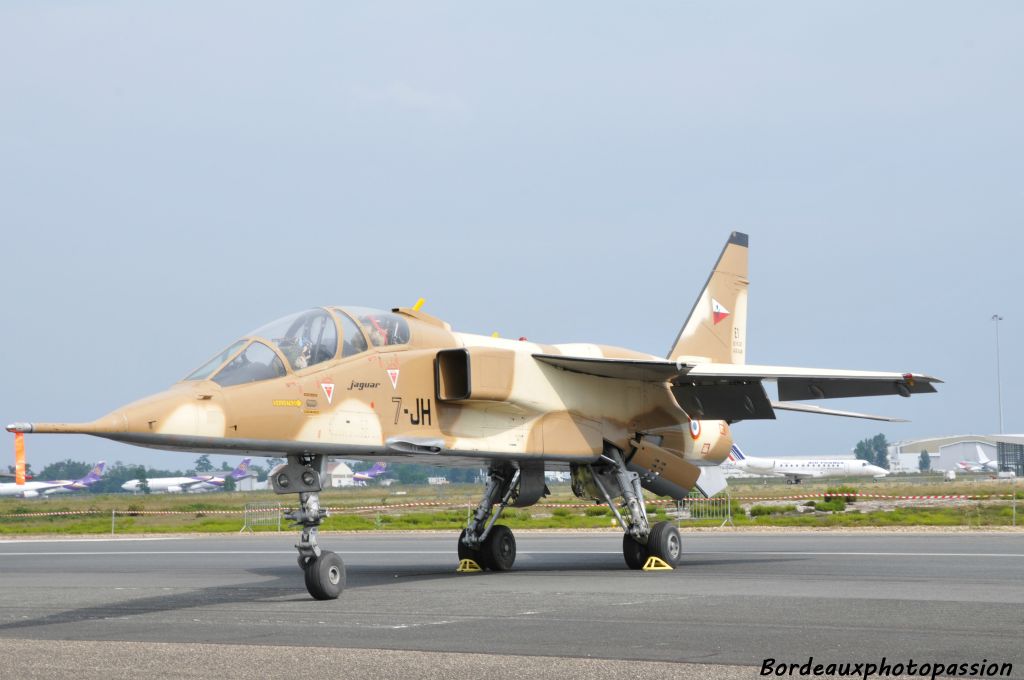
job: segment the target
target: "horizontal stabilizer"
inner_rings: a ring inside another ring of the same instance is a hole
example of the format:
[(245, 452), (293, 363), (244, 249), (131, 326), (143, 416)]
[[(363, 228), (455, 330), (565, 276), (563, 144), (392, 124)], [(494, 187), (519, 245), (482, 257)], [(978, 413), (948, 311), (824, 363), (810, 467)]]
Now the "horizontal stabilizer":
[(722, 470), (717, 466), (702, 466), (700, 475), (696, 482), (695, 486), (705, 497), (709, 498), (722, 491), (727, 488), (728, 483)]
[(905, 419), (846, 411), (823, 408), (815, 405), (787, 403), (772, 401), (771, 405), (773, 409), (816, 414), (864, 419), (889, 422), (910, 422)]

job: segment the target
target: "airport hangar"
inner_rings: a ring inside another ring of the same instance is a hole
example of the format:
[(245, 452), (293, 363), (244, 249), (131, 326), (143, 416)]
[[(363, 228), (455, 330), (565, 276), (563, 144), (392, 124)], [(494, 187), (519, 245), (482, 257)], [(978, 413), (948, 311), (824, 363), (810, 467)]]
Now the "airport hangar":
[(981, 435), (967, 434), (928, 438), (891, 443), (888, 448), (889, 470), (894, 473), (919, 473), (919, 459), (921, 451), (927, 451), (930, 458), (930, 469), (936, 471), (959, 471), (958, 463), (962, 461), (978, 461), (978, 445), (989, 459), (997, 461), (999, 472), (1014, 472), (1019, 477), (1024, 477), (1024, 435)]

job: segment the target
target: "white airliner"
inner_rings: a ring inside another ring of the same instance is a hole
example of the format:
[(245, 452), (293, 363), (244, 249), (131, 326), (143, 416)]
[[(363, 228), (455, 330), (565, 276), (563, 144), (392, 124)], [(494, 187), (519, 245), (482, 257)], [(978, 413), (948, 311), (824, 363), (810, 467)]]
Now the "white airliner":
[(974, 472), (978, 473), (991, 472), (998, 472), (998, 463), (988, 458), (980, 445), (976, 445), (978, 461), (959, 461), (958, 466), (963, 472)]
[(840, 477), (865, 477), (882, 478), (889, 474), (887, 470), (862, 460), (763, 458), (745, 456), (735, 443), (731, 449), (728, 459), (732, 462), (731, 468), (750, 474), (775, 477), (784, 476), (788, 483), (796, 484), (807, 478)]
[[(210, 475), (198, 475), (191, 477), (162, 477), (150, 478), (146, 480), (150, 491), (156, 493), (176, 493), (209, 491), (223, 487), (224, 478)], [(230, 474), (236, 481), (249, 475), (248, 468), (251, 462), (251, 458), (245, 458)], [(135, 492), (140, 491), (142, 480), (136, 479), (123, 483), (121, 488), (127, 491)]]
[(22, 498), (33, 498), (85, 489), (101, 479), (105, 465), (105, 461), (99, 461), (84, 477), (74, 480), (27, 481), (22, 484), (12, 483), (0, 483), (0, 496), (14, 496)]

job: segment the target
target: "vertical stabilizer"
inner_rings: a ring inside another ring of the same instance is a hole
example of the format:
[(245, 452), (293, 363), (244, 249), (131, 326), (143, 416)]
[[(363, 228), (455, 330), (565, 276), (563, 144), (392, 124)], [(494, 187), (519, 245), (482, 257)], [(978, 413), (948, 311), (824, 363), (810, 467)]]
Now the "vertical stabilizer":
[(105, 466), (105, 461), (99, 461), (87, 474), (87, 475), (75, 481), (83, 485), (88, 486), (100, 480), (102, 477)]
[(249, 467), (251, 463), (251, 458), (244, 458), (236, 468), (232, 472), (230, 476), (236, 480), (239, 480), (245, 477), (250, 476)]
[(738, 232), (732, 232), (707, 282), (667, 357), (672, 361), (682, 357), (705, 357), (716, 363), (745, 364), (748, 273), (748, 235)]

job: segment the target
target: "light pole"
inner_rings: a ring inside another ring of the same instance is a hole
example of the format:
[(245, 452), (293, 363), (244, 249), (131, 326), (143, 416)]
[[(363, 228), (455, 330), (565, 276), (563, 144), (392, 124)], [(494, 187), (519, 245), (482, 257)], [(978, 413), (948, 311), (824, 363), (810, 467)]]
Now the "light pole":
[(1004, 318), (997, 314), (993, 314), (991, 320), (995, 322), (996, 352), (997, 376), (997, 397), (999, 420), (999, 433), (1003, 434), (1003, 413), (1001, 399), (1000, 353), (999, 342), (999, 322)]

